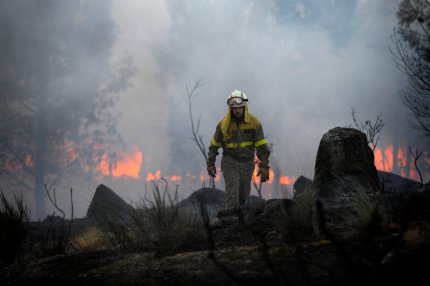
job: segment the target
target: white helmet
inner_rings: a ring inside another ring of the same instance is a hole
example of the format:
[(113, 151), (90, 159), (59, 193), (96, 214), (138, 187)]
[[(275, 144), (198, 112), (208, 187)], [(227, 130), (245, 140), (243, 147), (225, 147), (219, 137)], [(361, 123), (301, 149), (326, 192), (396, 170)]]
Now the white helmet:
[(246, 94), (240, 91), (236, 90), (229, 95), (227, 102), (228, 106), (233, 107), (242, 107), (246, 105), (247, 105), (248, 100)]

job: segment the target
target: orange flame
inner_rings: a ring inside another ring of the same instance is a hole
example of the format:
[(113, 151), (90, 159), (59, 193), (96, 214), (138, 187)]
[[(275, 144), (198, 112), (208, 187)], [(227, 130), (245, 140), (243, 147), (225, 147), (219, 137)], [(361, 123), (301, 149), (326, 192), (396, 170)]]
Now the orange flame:
[(417, 169), (411, 168), (409, 176), (409, 178), (419, 181), (417, 180), (420, 180), (418, 172), (415, 170)]
[(282, 185), (293, 185), (293, 184), (295, 180), (293, 177), (285, 176), (280, 176), (279, 179), (279, 184)]
[(98, 168), (105, 176), (109, 176), (109, 167), (108, 158), (107, 154), (103, 154), (105, 155), (102, 155), (101, 161), (98, 167)]
[(273, 183), (274, 176), (275, 176), (274, 172), (270, 169), (269, 170), (269, 179), (268, 183), (271, 184)]
[(400, 148), (398, 148), (397, 158), (398, 162), (398, 167), (401, 168), (405, 168), (407, 165), (407, 158), (404, 149)]
[(159, 180), (161, 177), (161, 172), (162, 171), (158, 170), (154, 173), (150, 172), (147, 174), (146, 181), (150, 181)]
[(393, 167), (393, 145), (391, 144), (383, 151), (378, 147), (375, 148), (374, 153), (374, 161), (376, 169), (384, 171), (391, 171)]
[[(133, 151), (132, 154), (123, 154), (121, 160), (117, 161), (115, 165), (112, 166), (112, 177), (129, 177), (139, 179), (140, 177), (139, 175), (141, 167), (143, 156), (137, 147), (133, 147)], [(101, 161), (99, 165), (99, 169), (105, 176), (109, 176), (109, 162), (108, 155), (104, 154)]]
[(182, 177), (177, 175), (171, 175), (173, 176), (168, 176), (167, 179), (173, 181), (173, 182), (177, 182), (181, 181)]
[[(394, 149), (392, 143), (388, 147), (383, 150), (378, 146), (374, 151), (374, 161), (376, 169), (382, 171), (388, 172), (392, 172), (395, 167), (399, 172), (400, 176), (409, 178), (415, 180), (420, 180), (419, 176), (416, 170), (413, 159), (409, 160), (409, 167), (408, 164), (408, 157), (407, 153), (406, 148), (397, 148), (397, 165), (398, 166), (394, 166)], [(427, 153), (424, 153), (424, 159), (429, 165), (430, 161)], [(429, 176), (429, 173), (423, 175)]]

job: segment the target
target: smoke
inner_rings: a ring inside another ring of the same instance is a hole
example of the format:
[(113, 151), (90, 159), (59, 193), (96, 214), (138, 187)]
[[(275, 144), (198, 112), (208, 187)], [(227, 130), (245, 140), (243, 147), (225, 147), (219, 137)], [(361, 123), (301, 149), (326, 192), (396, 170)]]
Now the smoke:
[[(198, 95), (192, 103), (195, 124), (200, 117), (200, 132), (207, 147), (217, 124), (226, 113), (226, 97), (233, 90), (238, 89), (246, 93), (249, 99), (249, 110), (261, 120), (267, 139), (275, 145), (271, 160), (280, 166), (281, 174), (296, 178), (302, 175), (313, 178), (313, 166), (319, 142), (323, 134), (333, 127), (352, 125), (351, 106), (355, 107), (361, 120), (374, 120), (381, 112), (385, 123), (379, 146), (388, 146), (396, 137), (402, 146), (421, 144), (407, 122), (408, 112), (400, 100), (400, 91), (407, 83), (405, 76), (396, 68), (388, 48), (393, 46), (390, 37), (397, 24), (396, 13), (399, 0), (330, 0), (322, 1), (300, 0), (238, 1), (160, 0), (156, 1), (112, 0), (112, 16), (117, 26), (117, 34), (110, 60), (112, 66), (129, 56), (137, 70), (128, 89), (120, 93), (114, 112), (120, 113), (119, 129), (126, 142), (128, 153), (138, 150), (144, 155), (139, 181), (127, 180), (111, 182), (112, 178), (99, 181), (110, 186), (128, 201), (137, 201), (143, 189), (150, 188), (145, 182), (146, 175), (161, 170), (161, 176), (181, 175), (180, 198), (186, 197), (192, 190), (201, 186), (200, 180), (185, 182), (188, 171), (197, 176), (205, 172), (205, 161), (192, 138), (186, 87), (190, 90), (198, 79), (203, 84), (197, 90)], [(92, 62), (90, 57), (76, 58), (83, 73), (76, 75), (87, 86), (97, 75), (97, 65)], [(100, 16), (94, 10), (94, 22)], [(87, 205), (91, 197), (88, 193), (85, 197)], [(66, 88), (59, 83), (58, 89)], [(216, 161), (219, 168), (220, 155)]]
[(296, 177), (300, 175), (313, 176), (313, 163), (321, 136), (332, 127), (352, 125), (351, 106), (355, 107), (361, 120), (374, 119), (381, 112), (386, 123), (379, 144), (389, 144), (394, 133), (406, 144), (413, 144), (410, 128), (407, 122), (407, 112), (400, 100), (400, 91), (406, 82), (403, 74), (396, 69), (389, 50), (392, 45), (390, 37), (397, 22), (395, 14), (399, 1), (378, 0), (344, 1), (340, 0), (324, 1), (242, 1), (208, 1), (185, 0), (177, 1), (115, 1), (113, 13), (120, 30), (117, 51), (130, 53), (139, 69), (139, 74), (133, 79), (133, 87), (125, 92), (118, 107), (123, 112), (122, 129), (129, 143), (137, 145), (150, 161), (149, 167), (169, 172), (206, 167), (196, 145), (190, 140), (191, 130), (187, 106), (186, 85), (191, 88), (198, 79), (203, 83), (193, 104), (195, 120), (201, 115), (200, 133), (208, 145), (217, 123), (225, 115), (227, 95), (236, 88), (248, 94), (250, 111), (260, 119), (269, 141), (274, 143), (273, 159), (280, 165), (283, 174)]

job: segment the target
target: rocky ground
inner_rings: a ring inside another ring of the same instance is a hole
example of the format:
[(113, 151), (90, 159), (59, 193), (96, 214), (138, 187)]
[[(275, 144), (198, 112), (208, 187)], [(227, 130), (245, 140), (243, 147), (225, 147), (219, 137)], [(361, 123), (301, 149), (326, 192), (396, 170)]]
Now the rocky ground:
[[(426, 270), (430, 269), (430, 227), (428, 218), (417, 214), (405, 218), (401, 225), (393, 226), (390, 232), (380, 236), (361, 240), (339, 239), (335, 232), (322, 233), (318, 236), (304, 237), (298, 242), (286, 242), (275, 226), (268, 210), (272, 210), (275, 205), (285, 204), (285, 200), (273, 200), (268, 202), (246, 206), (240, 211), (222, 211), (218, 214), (221, 224), (208, 228), (209, 240), (202, 245), (195, 246), (195, 250), (166, 254), (161, 254), (154, 251), (124, 252), (120, 250), (108, 249), (81, 251), (75, 253), (28, 259), (24, 262), (2, 267), (1, 273), (2, 285), (204, 285), (376, 285), (388, 283), (395, 285), (417, 285), (418, 281), (426, 277)], [(85, 229), (84, 221), (76, 222), (78, 228)]]
[[(203, 189), (197, 191), (186, 201), (179, 203), (182, 209), (193, 215), (203, 214), (197, 228), (187, 234), (179, 223), (170, 224), (155, 238), (144, 231), (130, 238), (118, 230), (116, 242), (107, 246), (100, 238), (100, 217), (110, 221), (109, 211), (113, 210), (126, 219), (138, 213), (106, 186), (100, 185), (95, 194), (86, 218), (74, 220), (71, 229), (70, 222), (53, 216), (41, 223), (32, 223), (29, 231), (28, 246), (20, 261), (13, 264), (2, 264), (0, 270), (0, 285), (288, 285), (421, 285), (426, 281), (430, 264), (430, 185), (404, 181), (396, 177), (381, 179), (373, 163), (373, 154), (369, 148), (364, 134), (351, 128), (335, 128), (323, 135), (317, 155), (314, 180), (301, 178), (301, 188), (293, 199), (257, 200), (237, 210), (222, 210), (224, 191)], [(62, 235), (70, 229), (72, 238), (70, 247), (64, 248)], [(136, 245), (128, 243), (143, 238), (146, 244)], [(203, 202), (210, 214), (205, 215), (204, 208), (198, 209), (199, 202)], [(140, 214), (151, 215), (150, 209)], [(58, 249), (68, 249), (60, 255)], [(8, 238), (2, 231), (2, 239)], [(183, 236), (174, 236), (182, 231)], [(164, 207), (162, 214), (167, 218)]]

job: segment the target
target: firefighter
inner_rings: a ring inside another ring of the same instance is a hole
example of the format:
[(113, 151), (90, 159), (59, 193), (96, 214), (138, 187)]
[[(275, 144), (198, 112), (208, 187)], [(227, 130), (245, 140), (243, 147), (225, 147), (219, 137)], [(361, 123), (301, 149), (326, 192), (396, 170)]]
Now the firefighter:
[(248, 100), (246, 94), (240, 91), (236, 90), (229, 95), (227, 102), (228, 110), (224, 118), (219, 122), (217, 126), (209, 147), (207, 165), (207, 171), (210, 176), (215, 177), (217, 172), (215, 165), (219, 147), (222, 147), (223, 151), (221, 162), (221, 169), (224, 178), (226, 191), (226, 208), (236, 208), (246, 203), (250, 194), (252, 176), (254, 171), (255, 163), (255, 154), (258, 159), (259, 170), (257, 176), (260, 176), (261, 183), (269, 180), (269, 157), (270, 153), (267, 142), (264, 136), (262, 125), (259, 120), (248, 111)]

